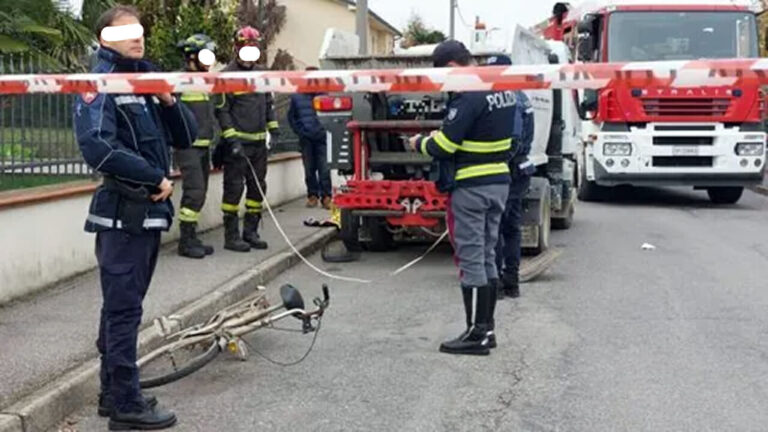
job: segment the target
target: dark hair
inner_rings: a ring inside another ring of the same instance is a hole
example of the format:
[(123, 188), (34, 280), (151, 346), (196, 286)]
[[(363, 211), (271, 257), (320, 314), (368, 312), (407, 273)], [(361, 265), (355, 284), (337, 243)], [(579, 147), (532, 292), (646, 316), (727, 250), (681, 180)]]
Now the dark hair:
[(112, 25), (113, 22), (119, 17), (127, 15), (132, 16), (140, 20), (141, 17), (139, 11), (134, 6), (126, 5), (117, 5), (102, 13), (96, 21), (95, 30), (97, 38), (99, 38), (103, 29)]
[(317, 71), (318, 69), (318, 67), (314, 66), (307, 66), (305, 70), (308, 71)]

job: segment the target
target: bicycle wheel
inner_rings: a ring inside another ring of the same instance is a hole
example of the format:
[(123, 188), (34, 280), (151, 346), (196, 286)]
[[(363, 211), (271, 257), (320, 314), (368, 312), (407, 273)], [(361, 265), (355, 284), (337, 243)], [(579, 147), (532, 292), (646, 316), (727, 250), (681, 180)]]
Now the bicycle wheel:
[(218, 339), (214, 334), (199, 341), (193, 340), (187, 343), (183, 340), (166, 345), (141, 358), (139, 362), (140, 388), (150, 388), (164, 385), (176, 381), (189, 375), (198, 370), (210, 362), (219, 354), (220, 350)]

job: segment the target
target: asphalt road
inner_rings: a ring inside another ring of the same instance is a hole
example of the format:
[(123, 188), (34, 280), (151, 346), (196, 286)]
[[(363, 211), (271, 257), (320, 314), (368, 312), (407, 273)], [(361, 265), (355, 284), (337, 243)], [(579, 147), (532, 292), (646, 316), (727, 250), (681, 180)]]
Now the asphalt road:
[[(489, 358), (455, 357), (436, 352), (440, 341), (460, 333), (463, 317), (455, 272), (448, 251), (437, 251), (408, 272), (389, 279), (386, 274), (420, 253), (421, 248), (406, 248), (394, 253), (365, 255), (358, 263), (321, 266), (339, 274), (383, 279), (369, 286), (331, 282), (333, 299), (313, 354), (298, 366), (282, 368), (253, 355), (246, 363), (223, 356), (193, 376), (155, 391), (163, 404), (174, 408), (181, 420), (176, 430), (191, 431), (471, 431), (765, 431), (768, 427), (768, 340), (765, 336), (768, 318), (768, 199), (749, 192), (738, 206), (713, 207), (700, 192), (643, 189), (611, 204), (580, 204), (573, 229), (553, 234), (553, 242), (566, 250), (555, 266), (538, 280), (524, 286), (522, 299), (502, 301), (497, 314), (499, 346)], [(298, 358), (310, 343), (311, 337), (265, 330), (248, 338), (250, 345), (281, 362)], [(322, 279), (302, 265), (281, 277), (304, 290), (306, 298), (318, 294)], [(73, 428), (83, 431), (105, 430), (105, 421), (94, 416), (92, 409), (82, 413)], [(656, 250), (641, 250), (642, 243), (654, 244)], [(270, 287), (275, 298), (277, 282)]]

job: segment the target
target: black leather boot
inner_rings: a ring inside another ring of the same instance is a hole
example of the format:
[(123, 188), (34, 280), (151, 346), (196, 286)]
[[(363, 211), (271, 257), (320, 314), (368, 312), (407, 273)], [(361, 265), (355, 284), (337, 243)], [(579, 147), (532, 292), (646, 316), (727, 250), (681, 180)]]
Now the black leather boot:
[(261, 214), (247, 213), (245, 216), (243, 231), (243, 240), (250, 244), (251, 247), (255, 249), (267, 249), (268, 245), (265, 241), (261, 240), (259, 234), (258, 235), (259, 224), (261, 220)]
[(495, 313), (496, 305), (498, 297), (498, 292), (501, 292), (500, 285), (500, 281), (497, 279), (489, 279), (490, 296), (489, 319), (489, 330), (488, 332), (489, 348), (493, 349), (497, 347), (497, 343), (495, 333)]
[(239, 217), (235, 214), (225, 214), (224, 218), (225, 238), (224, 249), (240, 252), (246, 252), (250, 251), (250, 245), (241, 238), (239, 227)]
[[(465, 310), (470, 317), (470, 328), (455, 339), (442, 343), (440, 347), (441, 352), (452, 354), (469, 355), (487, 355), (490, 353), (488, 337), (489, 323), (490, 293), (490, 288), (487, 286), (481, 287), (461, 288), (469, 293), (469, 301), (465, 301)], [(467, 299), (467, 295), (463, 298)]]
[(142, 406), (130, 411), (124, 412), (114, 410), (111, 414), (108, 426), (110, 431), (132, 430), (136, 429), (141, 430), (156, 430), (169, 428), (175, 424), (177, 420), (175, 414), (158, 406), (150, 407), (146, 404), (141, 404)]
[(518, 272), (515, 268), (515, 271), (509, 273), (505, 272), (501, 280), (502, 290), (505, 296), (513, 298), (517, 298), (520, 297), (519, 284), (518, 276)]
[(178, 245), (178, 255), (181, 256), (198, 259), (203, 258), (206, 256), (205, 250), (194, 242), (195, 238), (196, 223), (192, 222), (186, 222), (182, 221), (180, 224), (180, 237)]

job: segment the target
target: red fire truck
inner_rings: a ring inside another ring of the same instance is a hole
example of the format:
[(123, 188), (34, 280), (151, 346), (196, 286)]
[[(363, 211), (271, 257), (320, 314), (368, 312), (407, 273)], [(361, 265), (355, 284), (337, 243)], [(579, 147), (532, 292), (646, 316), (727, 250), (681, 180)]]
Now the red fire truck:
[[(706, 189), (712, 202), (720, 204), (736, 203), (740, 198), (744, 187), (760, 183), (765, 163), (764, 98), (758, 86), (735, 86), (725, 80), (722, 86), (712, 88), (690, 87), (682, 79), (669, 87), (636, 88), (618, 84), (595, 91), (574, 92), (582, 121), (582, 139), (577, 155), (578, 195), (581, 200), (603, 200), (608, 187), (620, 185), (656, 186), (692, 186), (697, 189)], [(576, 61), (586, 63), (662, 61), (758, 57), (758, 34), (755, 15), (750, 9), (750, 2), (739, 0), (604, 0), (585, 2), (577, 7), (563, 2), (555, 4), (552, 17), (535, 28), (535, 32), (545, 39), (565, 42), (573, 50)]]

